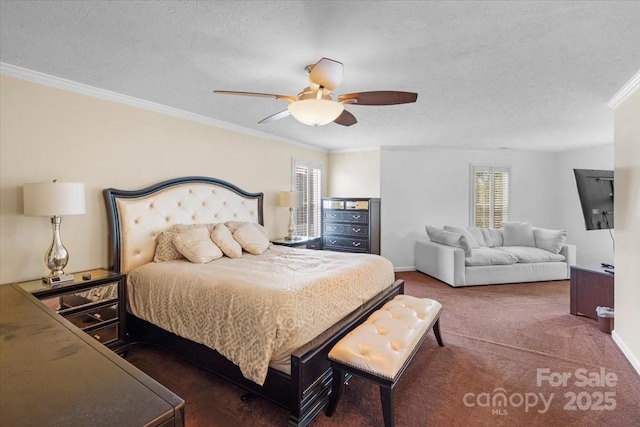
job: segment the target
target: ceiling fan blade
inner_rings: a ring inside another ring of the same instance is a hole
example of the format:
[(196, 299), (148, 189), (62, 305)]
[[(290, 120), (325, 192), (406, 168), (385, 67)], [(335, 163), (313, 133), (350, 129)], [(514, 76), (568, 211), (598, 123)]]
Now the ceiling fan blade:
[(328, 58), (322, 58), (314, 65), (308, 67), (310, 68), (309, 77), (309, 81), (330, 91), (334, 91), (341, 82), (343, 77), (343, 64)]
[(291, 102), (297, 101), (296, 96), (290, 95), (283, 95), (262, 93), (248, 92), (234, 91), (218, 90), (214, 90), (213, 93), (232, 95), (249, 96), (270, 98), (278, 100), (287, 100)]
[(339, 95), (337, 100), (340, 102), (357, 105), (393, 105), (416, 102), (418, 94), (412, 92), (390, 91), (370, 91), (368, 92), (363, 92)]
[(353, 125), (357, 123), (357, 120), (354, 115), (345, 109), (343, 111), (339, 117), (334, 120), (334, 123), (339, 124), (345, 126), (349, 126)]
[(265, 118), (258, 122), (258, 124), (261, 124), (270, 122), (278, 120), (286, 117), (290, 115), (290, 113), (288, 109), (287, 109), (274, 114)]

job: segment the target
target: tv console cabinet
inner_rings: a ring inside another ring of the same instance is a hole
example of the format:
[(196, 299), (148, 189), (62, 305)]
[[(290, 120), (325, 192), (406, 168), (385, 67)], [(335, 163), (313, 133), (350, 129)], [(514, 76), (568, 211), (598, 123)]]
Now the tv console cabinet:
[(595, 319), (597, 320), (596, 307), (600, 306), (614, 308), (614, 275), (610, 273), (605, 272), (603, 268), (595, 268), (576, 266), (571, 266), (570, 275), (570, 314), (575, 315), (581, 315)]

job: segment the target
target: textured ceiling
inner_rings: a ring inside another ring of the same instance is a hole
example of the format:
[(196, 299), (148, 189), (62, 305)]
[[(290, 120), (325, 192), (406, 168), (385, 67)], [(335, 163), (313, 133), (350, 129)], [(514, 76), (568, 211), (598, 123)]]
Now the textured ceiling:
[[(605, 104), (640, 68), (640, 1), (545, 2), (300, 1), (0, 1), (0, 61), (9, 64), (194, 113), (280, 137), (332, 150), (415, 145), (485, 149), (505, 148), (543, 150), (560, 150), (613, 143), (612, 111)], [(335, 93), (381, 90), (416, 91), (419, 95), (416, 104), (380, 107), (346, 106), (360, 122), (350, 128), (332, 124), (320, 127), (308, 127), (290, 117), (260, 126), (257, 121), (286, 108), (286, 102), (271, 99), (213, 95), (213, 88), (295, 95), (308, 84), (304, 66), (328, 57), (344, 63), (344, 80)]]

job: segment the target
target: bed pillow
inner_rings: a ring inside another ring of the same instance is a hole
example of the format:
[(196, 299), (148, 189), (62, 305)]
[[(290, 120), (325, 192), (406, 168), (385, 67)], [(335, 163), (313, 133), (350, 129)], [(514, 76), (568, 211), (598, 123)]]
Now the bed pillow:
[(472, 250), (468, 242), (465, 237), (461, 234), (439, 229), (438, 228), (426, 225), (425, 227), (427, 235), (431, 241), (442, 244), (463, 249), (465, 253), (465, 257), (470, 257)]
[(197, 264), (207, 263), (214, 260), (222, 257), (223, 253), (219, 247), (211, 240), (209, 230), (205, 227), (196, 227), (174, 235), (172, 240), (175, 247), (181, 254), (191, 262)]
[(265, 227), (260, 224), (252, 222), (242, 221), (229, 221), (225, 223), (225, 225), (233, 235), (241, 226), (248, 223), (251, 224), (261, 232), (268, 241), (269, 239), (268, 233)]
[(231, 258), (237, 258), (242, 256), (242, 247), (233, 237), (233, 236), (227, 227), (222, 223), (215, 225), (210, 235), (211, 239), (222, 251), (225, 255)]
[(247, 222), (239, 227), (237, 229), (233, 234), (233, 238), (240, 244), (245, 251), (255, 255), (260, 255), (269, 247), (270, 243), (269, 239), (252, 223)]
[(479, 247), (480, 246), (478, 242), (471, 233), (470, 231), (464, 228), (457, 227), (445, 225), (443, 228), (446, 231), (448, 231), (461, 234), (466, 238), (471, 248), (471, 249), (475, 249)]
[(504, 239), (503, 246), (519, 246), (534, 247), (536, 246), (531, 223), (527, 222), (522, 223), (516, 222), (506, 222), (502, 224), (503, 228), (503, 237)]
[(537, 228), (533, 227), (533, 233), (535, 241), (535, 247), (546, 250), (555, 254), (559, 253), (566, 239), (567, 234), (567, 230), (553, 230), (541, 228)]
[(502, 229), (480, 228), (485, 244), (488, 248), (503, 246), (503, 233)]
[(176, 234), (180, 234), (184, 231), (199, 227), (204, 227), (211, 231), (212, 231), (215, 224), (177, 224), (162, 232), (157, 238), (156, 241), (156, 248), (154, 256), (154, 262), (160, 262), (181, 259), (185, 258), (177, 249), (173, 243), (173, 238)]

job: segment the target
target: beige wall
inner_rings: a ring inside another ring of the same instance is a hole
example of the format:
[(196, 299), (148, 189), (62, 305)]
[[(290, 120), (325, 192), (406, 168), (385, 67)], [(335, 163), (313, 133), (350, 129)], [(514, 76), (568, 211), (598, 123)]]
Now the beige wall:
[[(71, 255), (66, 271), (74, 271), (107, 266), (107, 220), (102, 194), (103, 188), (138, 189), (159, 181), (181, 176), (198, 175), (217, 177), (231, 182), (249, 192), (265, 192), (265, 224), (271, 235), (278, 236), (286, 234), (287, 210), (277, 207), (277, 192), (291, 188), (291, 157), (307, 159), (320, 163), (328, 170), (328, 153), (244, 134), (168, 115), (58, 89), (2, 75), (0, 87), (0, 283), (34, 278), (47, 272), (42, 256), (51, 242), (52, 233), (49, 218), (22, 216), (22, 185), (26, 183), (53, 180), (85, 183), (88, 212), (84, 215), (63, 217), (61, 229), (62, 240)], [(323, 188), (328, 186), (325, 173)]]
[(329, 156), (329, 167), (327, 171), (328, 179), (328, 196), (335, 197), (380, 197), (380, 150), (372, 150), (370, 151), (362, 151), (343, 153), (331, 153)]
[(634, 367), (640, 374), (640, 334), (638, 330), (640, 323), (640, 155), (640, 90), (637, 90), (614, 111), (614, 132), (615, 146), (614, 150), (615, 178), (615, 196), (614, 203), (616, 239), (615, 264), (615, 311), (614, 338)]

